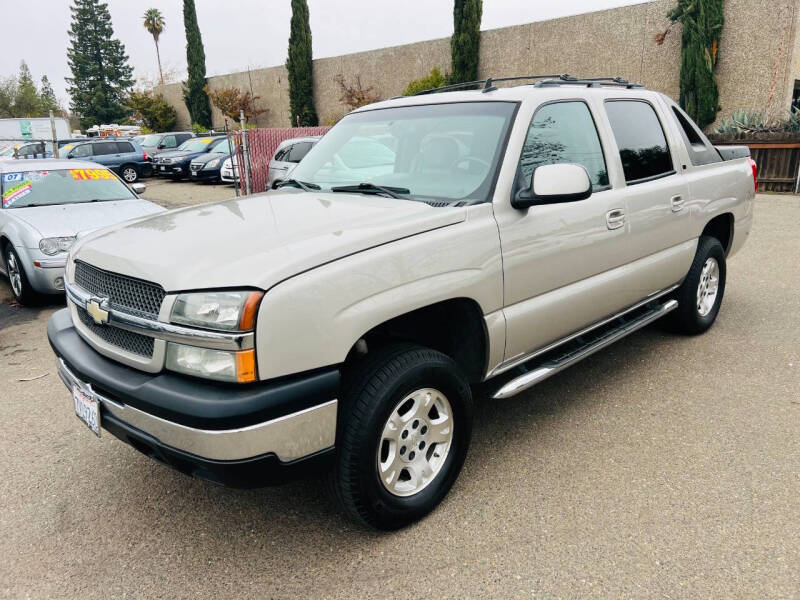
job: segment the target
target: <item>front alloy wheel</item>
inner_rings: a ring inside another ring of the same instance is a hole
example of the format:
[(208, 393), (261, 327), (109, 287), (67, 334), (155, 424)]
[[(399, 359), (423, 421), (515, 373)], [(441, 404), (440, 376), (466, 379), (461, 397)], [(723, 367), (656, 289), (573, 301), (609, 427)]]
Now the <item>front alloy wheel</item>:
[(385, 530), (397, 529), (421, 519), (438, 505), (456, 480), (466, 457), (472, 426), (472, 399), (469, 384), (458, 365), (447, 356), (434, 350), (408, 344), (395, 344), (374, 351), (343, 375), (343, 397), (340, 404), (336, 465), (330, 477), (331, 490), (348, 516), (356, 522)]
[(452, 409), (445, 395), (433, 388), (424, 388), (414, 392), (399, 402), (384, 425), (377, 456), (379, 474), (383, 485), (392, 494), (403, 497), (418, 493), (434, 481), (444, 465), (452, 443), (453, 433)]

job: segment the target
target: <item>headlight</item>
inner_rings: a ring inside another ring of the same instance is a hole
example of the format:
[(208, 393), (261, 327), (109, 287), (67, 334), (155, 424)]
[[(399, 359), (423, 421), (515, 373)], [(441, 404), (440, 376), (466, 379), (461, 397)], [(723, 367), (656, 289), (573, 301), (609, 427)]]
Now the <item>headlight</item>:
[(227, 291), (221, 292), (190, 293), (178, 295), (172, 310), (170, 322), (216, 330), (231, 331), (248, 331), (254, 328), (257, 309), (263, 293), (250, 291)]
[(222, 351), (179, 344), (171, 342), (167, 344), (166, 367), (173, 371), (214, 380), (243, 383), (251, 382), (256, 380), (255, 353), (253, 349), (238, 352)]
[(207, 169), (214, 168), (220, 163), (220, 159), (213, 159), (205, 164), (203, 168)]
[(173, 161), (173, 159), (169, 158), (162, 158), (160, 162), (164, 164), (171, 164)]
[(75, 241), (75, 236), (69, 237), (61, 237), (43, 238), (39, 243), (39, 249), (45, 254), (51, 256), (63, 252), (68, 252)]

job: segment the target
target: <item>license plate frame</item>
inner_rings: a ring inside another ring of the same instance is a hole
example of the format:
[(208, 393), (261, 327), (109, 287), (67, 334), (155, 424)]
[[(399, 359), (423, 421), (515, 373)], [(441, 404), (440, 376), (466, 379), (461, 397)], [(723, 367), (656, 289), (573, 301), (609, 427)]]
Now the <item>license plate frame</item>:
[(166, 171), (166, 167), (164, 166), (160, 166), (159, 169), (161, 171)]
[(101, 405), (97, 398), (89, 391), (75, 385), (72, 389), (75, 413), (77, 418), (98, 437), (101, 437)]

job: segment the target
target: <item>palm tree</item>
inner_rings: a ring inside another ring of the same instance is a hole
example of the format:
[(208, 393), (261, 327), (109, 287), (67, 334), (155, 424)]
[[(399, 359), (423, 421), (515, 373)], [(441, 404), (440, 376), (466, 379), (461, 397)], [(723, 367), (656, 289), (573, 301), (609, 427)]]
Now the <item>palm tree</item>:
[(156, 46), (158, 64), (161, 84), (163, 85), (164, 82), (160, 59), (160, 55), (158, 45), (159, 36), (164, 31), (165, 23), (163, 16), (159, 10), (155, 8), (151, 8), (146, 11), (143, 17), (145, 29), (152, 35)]

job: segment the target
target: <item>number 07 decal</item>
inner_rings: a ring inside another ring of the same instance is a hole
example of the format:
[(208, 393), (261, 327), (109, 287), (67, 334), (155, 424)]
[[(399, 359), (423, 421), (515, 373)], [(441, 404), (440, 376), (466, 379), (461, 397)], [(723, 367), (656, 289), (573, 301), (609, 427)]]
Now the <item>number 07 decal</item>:
[(69, 172), (75, 180), (105, 180), (112, 179), (112, 176), (109, 170), (105, 169), (71, 169)]

